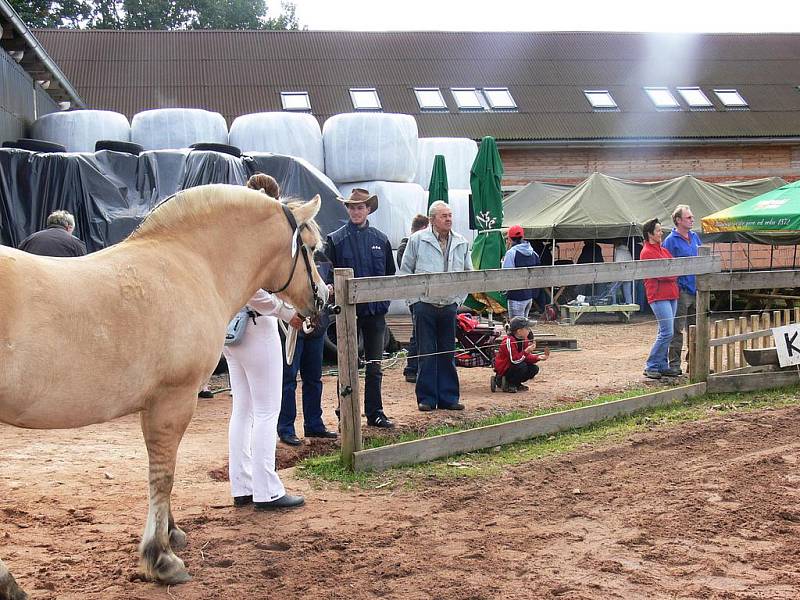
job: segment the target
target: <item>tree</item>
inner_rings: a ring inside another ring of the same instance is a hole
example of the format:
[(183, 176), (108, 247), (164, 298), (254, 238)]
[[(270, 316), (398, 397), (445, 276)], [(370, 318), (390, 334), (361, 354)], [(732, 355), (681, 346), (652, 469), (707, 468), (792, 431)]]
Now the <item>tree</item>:
[(297, 30), (301, 28), (296, 16), (296, 6), (290, 2), (281, 2), (281, 13), (275, 17), (268, 17), (267, 0), (228, 0), (224, 2), (216, 0), (11, 0), (11, 5), (30, 28), (46, 28), (176, 30), (184, 29)]

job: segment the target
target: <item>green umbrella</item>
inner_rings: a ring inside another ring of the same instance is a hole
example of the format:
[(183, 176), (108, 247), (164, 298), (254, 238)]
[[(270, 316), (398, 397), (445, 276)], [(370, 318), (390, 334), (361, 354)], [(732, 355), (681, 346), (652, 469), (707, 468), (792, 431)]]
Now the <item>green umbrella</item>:
[(448, 192), (448, 181), (446, 169), (445, 158), (443, 155), (435, 155), (431, 175), (429, 186), (428, 207), (434, 202), (439, 200), (449, 203)]
[(800, 231), (800, 180), (760, 195), (725, 209), (702, 218), (703, 233), (740, 232), (795, 232)]
[[(505, 250), (505, 246), (502, 234), (498, 230), (503, 226), (503, 211), (501, 183), (504, 170), (494, 137), (487, 136), (482, 139), (477, 156), (471, 168), (470, 177), (474, 222), (478, 232), (472, 250), (472, 261), (475, 269), (500, 269)], [(504, 294), (497, 292), (473, 295), (473, 299), (488, 307), (491, 312), (502, 312), (506, 305)]]

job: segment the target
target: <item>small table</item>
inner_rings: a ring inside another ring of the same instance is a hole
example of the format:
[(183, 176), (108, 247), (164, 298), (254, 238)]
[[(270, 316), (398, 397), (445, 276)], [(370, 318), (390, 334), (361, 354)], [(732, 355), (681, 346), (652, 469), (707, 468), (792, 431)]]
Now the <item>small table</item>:
[(576, 324), (582, 315), (588, 313), (618, 313), (620, 320), (626, 323), (630, 321), (631, 314), (640, 310), (639, 304), (613, 304), (611, 305), (601, 305), (597, 306), (581, 305), (561, 305), (561, 320), (572, 325)]

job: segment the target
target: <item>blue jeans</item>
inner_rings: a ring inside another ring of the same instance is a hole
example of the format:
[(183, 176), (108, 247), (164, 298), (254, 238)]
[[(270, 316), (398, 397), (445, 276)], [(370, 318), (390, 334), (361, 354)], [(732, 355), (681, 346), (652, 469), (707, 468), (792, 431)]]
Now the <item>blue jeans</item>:
[(668, 357), (669, 346), (673, 336), (675, 313), (676, 315), (677, 300), (661, 300), (650, 303), (651, 308), (658, 322), (658, 333), (646, 363), (645, 369), (649, 371), (663, 372), (669, 368)]
[(623, 282), (617, 282), (613, 283), (608, 293), (615, 305), (616, 304), (617, 298), (617, 291), (621, 286), (625, 305), (626, 304), (633, 304), (633, 297), (632, 292), (633, 282), (629, 281), (625, 281)]
[(322, 420), (321, 398), (323, 386), (321, 382), (324, 336), (310, 337), (298, 335), (296, 345), (295, 355), (291, 365), (283, 364), (283, 387), (281, 405), (277, 428), (280, 437), (286, 437), (295, 435), (295, 420), (297, 415), (296, 400), (297, 375), (299, 370), (302, 381), (302, 398), (304, 422), (304, 431), (306, 435), (311, 432), (321, 432), (325, 430), (325, 426)]
[(418, 352), (418, 346), (416, 332), (416, 326), (414, 323), (414, 307), (416, 303), (409, 306), (412, 317), (412, 328), (408, 348), (408, 356), (406, 365), (403, 371), (404, 376), (412, 375), (416, 377), (418, 370), (418, 360), (417, 356)]
[(458, 376), (455, 364), (455, 352), (456, 304), (439, 307), (423, 302), (417, 302), (414, 306), (414, 316), (420, 356), (418, 373), (415, 391), (418, 403), (427, 405), (433, 408), (444, 408), (458, 403), (460, 394)]
[(519, 316), (528, 318), (532, 305), (534, 299), (526, 300), (513, 300), (509, 299), (507, 302), (509, 319)]

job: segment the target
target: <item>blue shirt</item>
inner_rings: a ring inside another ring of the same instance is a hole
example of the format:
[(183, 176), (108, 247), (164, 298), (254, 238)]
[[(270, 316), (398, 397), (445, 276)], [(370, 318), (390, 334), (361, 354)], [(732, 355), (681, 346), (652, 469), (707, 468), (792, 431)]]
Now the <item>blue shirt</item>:
[[(693, 231), (689, 231), (689, 242), (679, 234), (675, 228), (661, 244), (671, 253), (674, 258), (689, 257), (694, 257), (698, 256), (698, 247), (702, 244), (698, 235)], [(678, 277), (678, 285), (681, 291), (685, 291), (693, 295), (696, 294), (696, 279), (695, 275), (686, 275)]]

